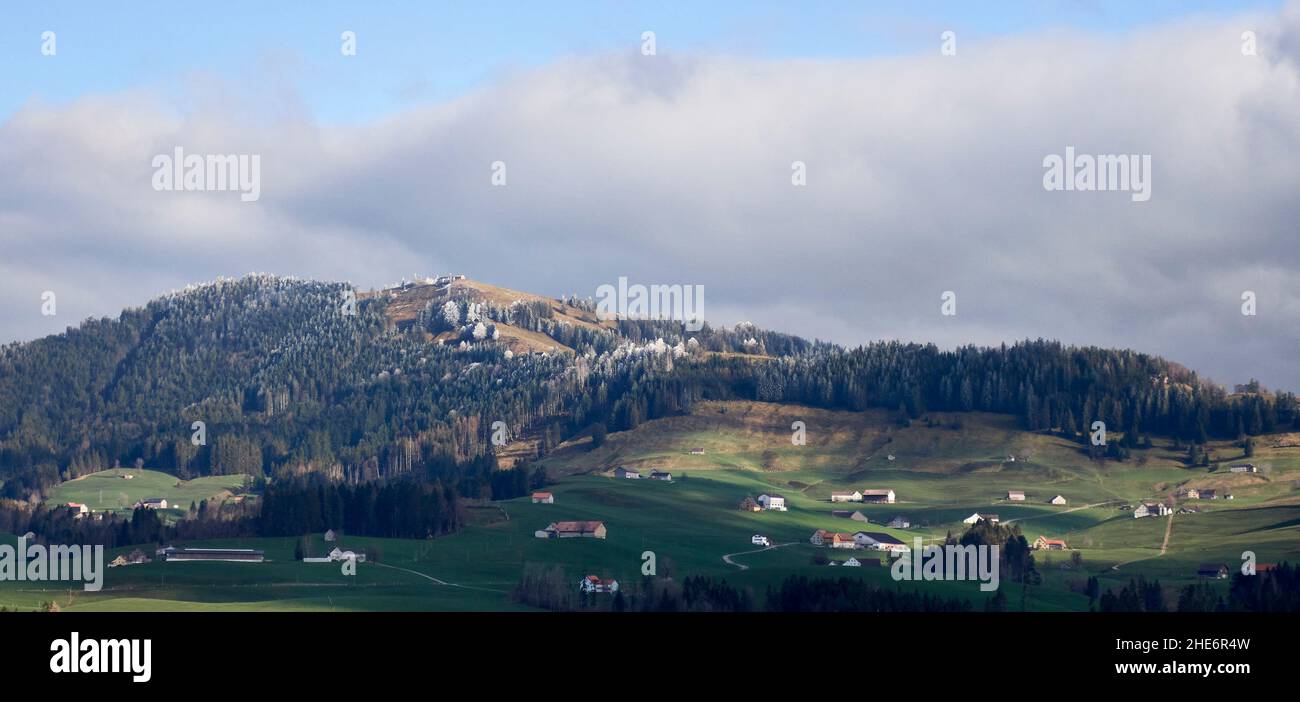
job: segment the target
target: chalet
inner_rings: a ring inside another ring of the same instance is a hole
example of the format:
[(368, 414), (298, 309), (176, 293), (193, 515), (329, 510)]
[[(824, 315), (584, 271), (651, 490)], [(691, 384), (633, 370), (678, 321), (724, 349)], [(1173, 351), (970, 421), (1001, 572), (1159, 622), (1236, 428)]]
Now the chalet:
[(595, 575), (588, 575), (580, 581), (580, 591), (586, 593), (616, 593), (619, 588), (618, 582), (613, 579), (602, 579)]
[(324, 534), (323, 538), (325, 542), (333, 542), (337, 540), (337, 535), (335, 531), (329, 528)]
[(1065, 540), (1055, 539), (1049, 539), (1041, 535), (1033, 542), (1032, 547), (1036, 550), (1065, 550), (1068, 548)]
[(998, 514), (987, 514), (975, 513), (961, 521), (966, 524), (973, 525), (985, 520), (991, 524), (998, 524), (1000, 521)]
[(778, 511), (787, 511), (784, 497), (777, 494), (762, 494), (757, 499), (758, 503), (762, 505), (764, 509)]
[(910, 521), (905, 516), (895, 516), (888, 524), (889, 527), (897, 529), (906, 529), (910, 528)]
[(1218, 564), (1203, 564), (1198, 567), (1197, 576), (1201, 578), (1218, 579), (1224, 579), (1228, 578), (1229, 570), (1226, 565)]
[(357, 562), (366, 562), (366, 556), (365, 549), (344, 547), (335, 547), (330, 552), (328, 558), (331, 561), (349, 561), (354, 560)]
[(1050, 500), (1050, 504), (1062, 506), (1067, 504), (1067, 500), (1063, 496), (1058, 494)]
[(691, 455), (704, 455), (706, 450), (702, 447), (695, 447), (690, 450)]
[(554, 504), (554, 495), (550, 492), (534, 492), (531, 496), (531, 502), (534, 504)]
[(587, 538), (606, 539), (607, 529), (602, 521), (563, 521), (551, 523), (543, 530), (534, 533), (539, 538)]
[(169, 505), (167, 500), (164, 498), (146, 498), (136, 503), (134, 507), (138, 509), (142, 508), (147, 509), (168, 509)]
[(1022, 491), (1008, 491), (1006, 499), (1010, 501), (1025, 501), (1025, 493)]
[(879, 503), (894, 503), (896, 499), (896, 495), (892, 489), (865, 489), (861, 491), (861, 499), (864, 502)]
[(240, 562), (264, 562), (264, 551), (255, 549), (220, 549), (198, 548), (177, 548), (169, 547), (163, 550), (164, 559), (168, 562), (178, 561), (217, 561)]
[(882, 551), (897, 552), (906, 552), (911, 550), (903, 542), (896, 538), (887, 534), (875, 532), (860, 532), (853, 534), (854, 541), (859, 547)]
[(639, 471), (633, 470), (620, 466), (614, 470), (614, 477), (622, 479), (639, 479), (640, 475)]
[(657, 480), (668, 482), (672, 481), (671, 473), (666, 471), (655, 470), (650, 473), (650, 479)]
[(740, 502), (739, 507), (740, 511), (755, 512), (762, 511), (763, 507), (751, 497), (746, 497)]
[(1229, 467), (1229, 471), (1235, 473), (1258, 473), (1258, 468), (1253, 464), (1237, 464)]
[(67, 510), (75, 516), (73, 517), (80, 519), (90, 512), (89, 508), (84, 503), (76, 503), (70, 502), (65, 505)]
[(849, 492), (838, 491), (830, 493), (830, 502), (862, 502), (862, 494), (857, 491)]
[(1142, 503), (1134, 512), (1134, 518), (1152, 517), (1165, 516), (1171, 513), (1171, 509), (1162, 503)]

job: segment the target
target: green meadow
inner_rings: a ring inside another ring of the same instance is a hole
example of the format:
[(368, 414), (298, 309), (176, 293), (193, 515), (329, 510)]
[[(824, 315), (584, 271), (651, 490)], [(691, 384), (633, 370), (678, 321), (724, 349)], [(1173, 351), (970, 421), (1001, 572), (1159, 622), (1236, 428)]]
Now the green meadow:
[(203, 500), (218, 501), (224, 499), (243, 486), (247, 476), (239, 475), (209, 476), (186, 481), (169, 474), (151, 470), (115, 468), (64, 482), (52, 489), (48, 501), (57, 504), (73, 502), (86, 504), (93, 511), (130, 512), (136, 502), (149, 498), (166, 498), (170, 508), (183, 511)]
[[(978, 610), (988, 597), (975, 582), (893, 582), (887, 567), (846, 568), (812, 564), (814, 555), (883, 560), (875, 551), (829, 551), (808, 544), (814, 529), (884, 531), (910, 544), (916, 536), (931, 544), (965, 528), (960, 520), (977, 511), (1019, 524), (1027, 538), (1063, 538), (1084, 560), (1072, 568), (1070, 552), (1037, 553), (1043, 585), (1026, 588), (1003, 582), (1010, 609), (1086, 610), (1082, 584), (1095, 574), (1104, 588), (1121, 586), (1131, 577), (1159, 578), (1173, 602), (1178, 587), (1195, 581), (1200, 563), (1222, 563), (1236, 570), (1244, 551), (1254, 551), (1259, 562), (1300, 561), (1300, 449), (1262, 446), (1251, 459), (1263, 472), (1247, 475), (1182, 466), (1179, 453), (1162, 442), (1122, 463), (1092, 461), (1064, 438), (1019, 432), (1010, 418), (993, 415), (955, 415), (900, 428), (884, 413), (841, 413), (756, 403), (705, 403), (691, 416), (652, 421), (631, 432), (612, 434), (598, 450), (583, 442), (562, 446), (545, 462), (554, 480), (555, 504), (532, 504), (528, 497), (467, 509), (468, 526), (454, 535), (425, 541), (342, 536), (344, 545), (366, 547), (377, 562), (358, 564), (356, 576), (343, 575), (339, 564), (294, 562), (295, 539), (248, 539), (191, 544), (265, 549), (267, 563), (151, 563), (109, 569), (98, 594), (32, 583), (0, 582), (0, 607), (33, 608), (52, 599), (64, 610), (523, 610), (508, 596), (526, 563), (560, 566), (574, 582), (588, 573), (628, 583), (638, 581), (648, 551), (659, 575), (720, 577), (761, 597), (788, 575), (864, 578), (884, 585), (968, 598)], [(1229, 490), (1236, 499), (1179, 502), (1201, 511), (1162, 518), (1133, 519), (1132, 504), (1166, 497), (1189, 485)], [(561, 520), (602, 520), (608, 527), (608, 539), (535, 539), (534, 531)], [(830, 491), (889, 487), (898, 495), (898, 504), (829, 503)], [(788, 512), (741, 512), (740, 499), (774, 491), (787, 497)], [(605, 472), (618, 465), (672, 470), (674, 482), (616, 479)], [(59, 501), (91, 501), (84, 479), (60, 486)], [(1210, 447), (1224, 465), (1241, 459), (1240, 450), (1227, 443)], [(800, 419), (807, 424), (807, 444), (792, 445), (790, 423)], [(832, 516), (831, 511), (856, 509), (868, 516), (871, 525)], [(779, 547), (756, 552), (749, 538), (762, 533)], [(899, 514), (912, 521), (907, 531), (881, 526)], [(1006, 502), (1007, 490), (1024, 490), (1025, 503)], [(1068, 498), (1065, 507), (1047, 504), (1056, 493)], [(315, 534), (312, 549), (323, 555), (327, 545)], [(689, 455), (691, 447), (705, 447), (705, 455)]]

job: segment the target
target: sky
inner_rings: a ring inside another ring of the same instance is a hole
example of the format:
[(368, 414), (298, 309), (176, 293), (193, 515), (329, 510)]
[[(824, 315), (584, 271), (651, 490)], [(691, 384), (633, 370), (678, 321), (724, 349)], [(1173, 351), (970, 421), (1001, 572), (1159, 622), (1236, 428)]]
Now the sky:
[[(529, 292), (591, 296), (606, 282), (703, 285), (705, 317), (718, 324), (740, 321), (851, 345), (889, 338), (958, 346), (1043, 338), (1157, 353), (1227, 385), (1258, 377), (1268, 386), (1300, 391), (1300, 215), (1300, 2), (1076, 2), (900, 2), (226, 3), (205, 8), (146, 2), (110, 6), (59, 2), (7, 6), (0, 28), (0, 342), (29, 340), (135, 305), (187, 284), (258, 271), (379, 286), (410, 276), (456, 273)], [(1149, 156), (1148, 200), (1130, 191), (1056, 191), (1045, 188), (1045, 158), (1078, 154)], [(257, 156), (257, 199), (231, 192), (159, 189), (157, 157), (182, 153)], [(955, 315), (942, 314), (946, 291), (955, 292)], [(355, 52), (344, 55), (344, 32), (355, 35)], [(642, 33), (654, 32), (654, 53), (647, 56)], [(1248, 290), (1256, 313), (1242, 314)], [(42, 296), (56, 293), (54, 315)]]

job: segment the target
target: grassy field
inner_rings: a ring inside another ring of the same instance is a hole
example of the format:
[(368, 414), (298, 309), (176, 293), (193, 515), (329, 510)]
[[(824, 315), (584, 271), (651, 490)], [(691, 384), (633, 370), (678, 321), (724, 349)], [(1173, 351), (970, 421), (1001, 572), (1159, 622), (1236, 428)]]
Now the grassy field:
[(86, 504), (91, 510), (129, 512), (135, 503), (145, 498), (166, 498), (173, 509), (183, 511), (188, 509), (190, 504), (206, 500), (213, 502), (221, 501), (243, 486), (246, 476), (236, 475), (202, 477), (184, 482), (173, 475), (150, 470), (120, 468), (107, 470), (62, 483), (51, 490), (48, 501), (55, 504), (74, 502)]
[[(96, 594), (0, 582), (0, 606), (28, 608), (53, 598), (71, 610), (235, 609), (352, 610), (517, 610), (508, 594), (526, 563), (559, 565), (575, 580), (590, 573), (630, 583), (640, 578), (643, 552), (654, 552), (660, 574), (717, 576), (752, 591), (760, 602), (767, 587), (792, 574), (864, 578), (889, 587), (922, 588), (935, 594), (968, 598), (977, 609), (987, 597), (974, 582), (893, 583), (886, 567), (832, 568), (810, 563), (820, 550), (807, 542), (814, 529), (886, 531), (909, 543), (918, 536), (930, 543), (965, 528), (959, 521), (973, 512), (993, 512), (1020, 525), (1030, 541), (1040, 534), (1064, 539), (1084, 557), (1081, 569), (1069, 568), (1070, 553), (1038, 554), (1044, 584), (1027, 588), (1004, 583), (1010, 607), (1037, 610), (1084, 610), (1089, 604), (1080, 587), (1091, 574), (1115, 589), (1137, 575), (1159, 578), (1173, 598), (1177, 588), (1194, 581), (1199, 563), (1221, 563), (1237, 569), (1243, 551), (1255, 551), (1260, 562), (1300, 561), (1300, 448), (1274, 446), (1265, 440), (1251, 461), (1263, 469), (1258, 475), (1242, 475), (1182, 466), (1179, 454), (1161, 443), (1123, 463), (1095, 463), (1064, 439), (1018, 431), (1010, 417), (955, 414), (899, 428), (886, 413), (841, 413), (756, 403), (705, 403), (691, 416), (652, 421), (631, 432), (611, 434), (605, 446), (593, 451), (584, 441), (562, 447), (547, 460), (557, 504), (535, 505), (525, 498), (469, 510), (467, 529), (436, 540), (397, 540), (345, 537), (345, 544), (367, 546), (380, 562), (361, 564), (355, 577), (342, 576), (338, 565), (293, 562), (294, 539), (252, 539), (218, 545), (264, 548), (269, 561), (263, 564), (155, 563), (109, 569), (104, 590)], [(1126, 505), (1169, 495), (1188, 485), (1231, 490), (1236, 499), (1186, 502), (1201, 512), (1135, 520)], [(540, 540), (532, 534), (554, 520), (603, 519), (610, 531), (607, 539)], [(831, 504), (832, 489), (892, 488), (900, 501), (893, 505)], [(600, 474), (615, 465), (671, 468), (675, 482), (619, 480)], [(736, 509), (742, 497), (771, 491), (785, 495), (791, 511), (750, 513)], [(795, 419), (807, 423), (807, 445), (792, 446), (789, 426)], [(837, 509), (860, 509), (872, 526), (830, 515)], [(1241, 451), (1226, 443), (1210, 448), (1223, 461), (1238, 461)], [(749, 537), (765, 534), (780, 548), (754, 553)], [(879, 526), (898, 514), (910, 518), (913, 528), (900, 531)], [(1025, 503), (1008, 503), (1002, 498), (1010, 489), (1026, 491)], [(1058, 492), (1070, 501), (1065, 507), (1046, 504)], [(688, 454), (695, 445), (707, 449), (703, 457)], [(880, 559), (880, 553), (857, 551), (854, 555)]]

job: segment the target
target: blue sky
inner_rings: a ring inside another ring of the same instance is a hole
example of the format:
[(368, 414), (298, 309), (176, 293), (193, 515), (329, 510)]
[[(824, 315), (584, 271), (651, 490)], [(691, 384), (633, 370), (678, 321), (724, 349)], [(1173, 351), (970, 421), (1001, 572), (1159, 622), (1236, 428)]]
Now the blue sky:
[[(206, 77), (241, 85), (291, 90), (314, 118), (324, 123), (361, 123), (413, 106), (452, 98), (513, 70), (539, 66), (569, 55), (636, 50), (642, 30), (656, 31), (659, 52), (726, 53), (758, 58), (849, 57), (935, 51), (939, 32), (952, 28), (964, 42), (1061, 27), (1108, 33), (1127, 31), (1191, 14), (1225, 15), (1247, 8), (1275, 8), (1278, 2), (1156, 0), (1108, 2), (1081, 0), (998, 2), (790, 2), (717, 0), (710, 2), (282, 2), (236, 1), (217, 4), (161, 2), (92, 3), (84, 2), (17, 3), (6, 8), (1, 24), (0, 121), (30, 101), (57, 105), (88, 95), (144, 90), (174, 99), (182, 109), (196, 81)], [(48, 29), (57, 33), (58, 61), (40, 55), (40, 35)], [(339, 36), (345, 29), (358, 33), (358, 56), (342, 57)]]

